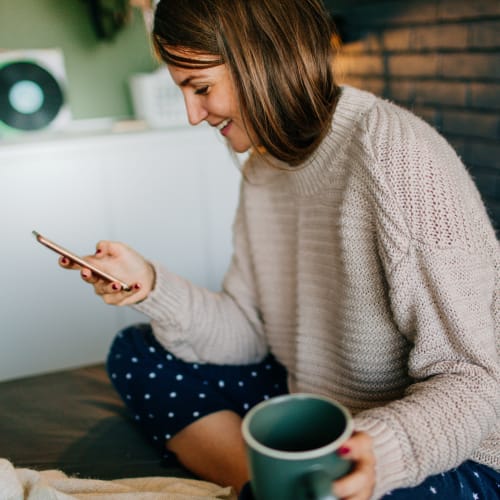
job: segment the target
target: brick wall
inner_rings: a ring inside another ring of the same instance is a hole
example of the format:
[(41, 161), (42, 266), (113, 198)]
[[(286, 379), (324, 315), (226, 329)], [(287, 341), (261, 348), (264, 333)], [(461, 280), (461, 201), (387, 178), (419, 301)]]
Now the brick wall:
[(438, 129), (456, 149), (474, 178), (486, 204), (494, 225), (500, 230), (500, 0), (424, 0), (388, 1), (324, 0), (345, 39), (338, 58), (336, 68), (338, 80), (375, 93), (410, 109)]

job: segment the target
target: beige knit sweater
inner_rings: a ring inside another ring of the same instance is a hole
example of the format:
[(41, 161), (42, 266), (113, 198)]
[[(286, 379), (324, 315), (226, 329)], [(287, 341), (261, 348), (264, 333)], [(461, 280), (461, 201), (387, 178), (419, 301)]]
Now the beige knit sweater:
[(252, 155), (248, 161), (234, 228), (234, 256), (220, 294), (202, 289), (156, 265), (157, 285), (146, 301), (135, 307), (150, 316), (156, 337), (168, 349), (189, 362), (238, 363), (260, 360), (269, 348), (288, 369), (291, 391), (308, 391), (332, 396), (352, 410), (357, 428), (373, 435), (377, 464), (376, 498), (394, 488), (416, 485), (427, 476), (452, 468), (469, 457), (500, 470), (500, 388), (499, 347), (500, 257), (499, 246), (475, 186), (452, 148), (429, 126), (405, 110), (367, 93), (345, 86), (334, 116), (331, 131), (312, 158), (298, 172), (287, 172), (269, 167), (275, 160)]

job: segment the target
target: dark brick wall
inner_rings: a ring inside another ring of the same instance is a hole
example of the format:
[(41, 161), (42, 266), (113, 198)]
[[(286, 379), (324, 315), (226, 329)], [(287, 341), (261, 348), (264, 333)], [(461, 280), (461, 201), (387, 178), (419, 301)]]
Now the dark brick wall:
[(425, 119), (443, 134), (456, 149), (474, 178), (483, 197), (495, 227), (500, 230), (500, 4), (497, 0), (424, 0), (388, 1), (325, 0), (326, 5), (338, 21), (338, 26), (345, 39), (337, 60), (336, 67), (338, 80), (375, 93), (400, 104)]

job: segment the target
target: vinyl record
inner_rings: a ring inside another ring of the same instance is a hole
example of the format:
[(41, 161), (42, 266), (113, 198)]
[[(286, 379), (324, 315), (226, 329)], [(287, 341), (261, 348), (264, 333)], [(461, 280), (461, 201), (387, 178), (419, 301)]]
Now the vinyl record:
[(52, 74), (34, 62), (24, 61), (16, 61), (0, 67), (0, 121), (15, 129), (27, 131), (38, 130), (46, 127), (56, 118), (64, 103), (64, 96), (61, 87)]

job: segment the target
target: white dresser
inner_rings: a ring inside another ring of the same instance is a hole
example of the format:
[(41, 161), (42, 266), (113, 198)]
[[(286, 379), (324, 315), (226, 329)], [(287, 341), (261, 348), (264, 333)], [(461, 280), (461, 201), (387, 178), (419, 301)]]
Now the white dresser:
[(171, 269), (201, 285), (217, 290), (229, 262), (231, 251), (231, 226), (237, 202), (240, 177), (237, 165), (221, 139), (207, 127), (126, 133), (105, 133), (46, 138), (13, 143), (0, 143), (0, 250), (1, 264), (0, 319), (0, 380), (35, 374), (102, 361), (115, 332), (123, 326), (146, 318), (128, 308), (106, 306), (76, 274), (57, 267), (57, 255), (37, 243), (30, 232), (34, 229), (75, 252), (83, 255), (93, 252), (96, 242), (101, 239), (124, 241), (150, 259), (159, 260)]

